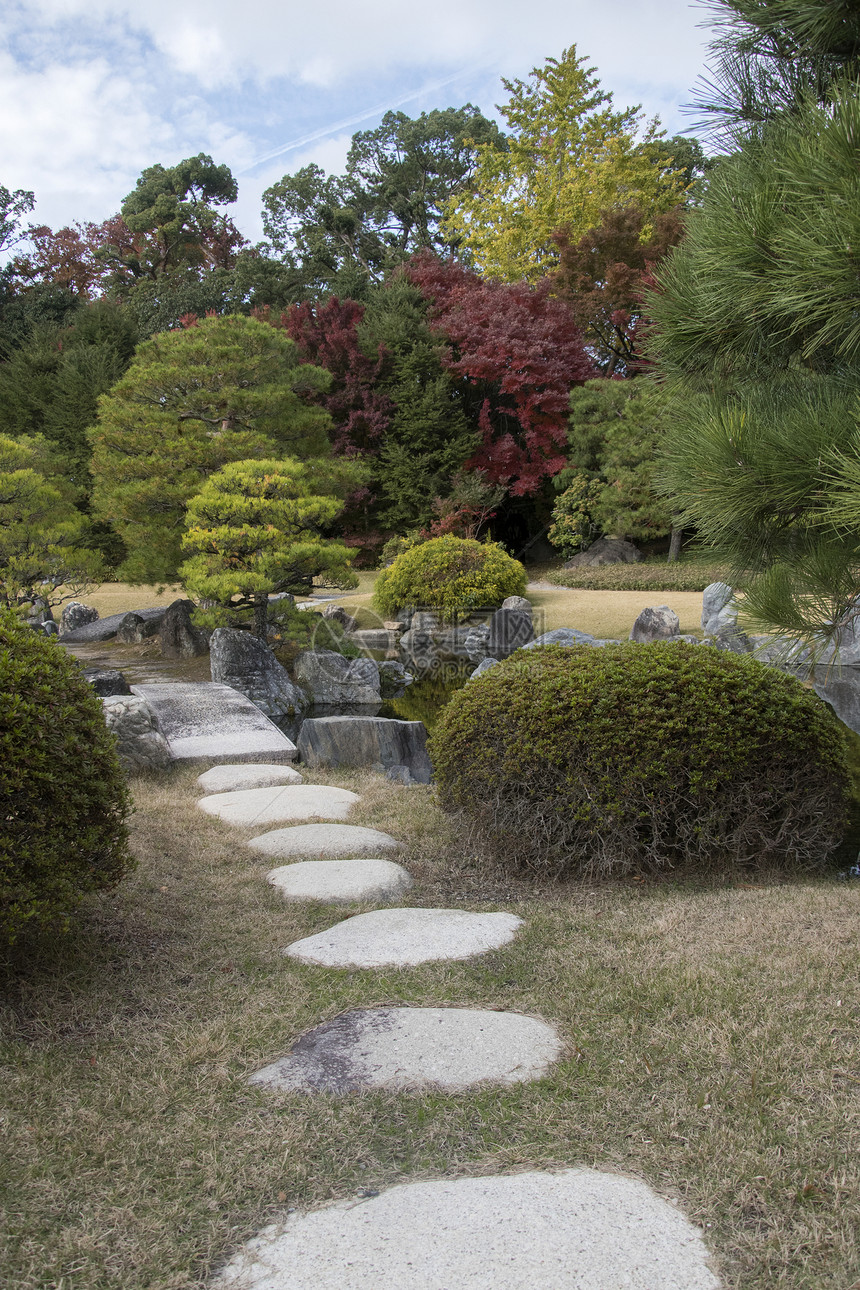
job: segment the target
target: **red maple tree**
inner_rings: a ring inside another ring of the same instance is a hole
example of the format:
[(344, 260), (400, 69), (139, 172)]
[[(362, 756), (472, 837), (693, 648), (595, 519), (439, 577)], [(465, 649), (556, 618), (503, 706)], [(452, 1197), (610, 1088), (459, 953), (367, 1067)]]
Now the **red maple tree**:
[(482, 443), (465, 468), (483, 471), (488, 482), (504, 484), (512, 496), (532, 496), (566, 465), (567, 429), (570, 389), (599, 374), (584, 347), (582, 335), (568, 304), (552, 297), (548, 280), (534, 289), (525, 283), (510, 284), (484, 280), (460, 264), (424, 253), (413, 258), (405, 272), (430, 303), (431, 327), (448, 341), (441, 363), (461, 380), (462, 399), (476, 417)]

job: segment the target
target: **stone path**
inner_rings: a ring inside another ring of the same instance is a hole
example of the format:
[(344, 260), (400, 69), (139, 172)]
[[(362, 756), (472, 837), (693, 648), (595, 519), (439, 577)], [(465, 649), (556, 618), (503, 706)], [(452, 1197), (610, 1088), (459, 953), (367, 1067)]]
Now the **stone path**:
[(360, 800), (358, 795), (345, 789), (320, 785), (308, 785), (303, 783), (242, 790), (204, 796), (198, 800), (198, 807), (203, 811), (235, 826), (264, 826), (288, 821), (313, 819), (336, 820), (345, 819), (352, 807)]
[(544, 1022), (520, 1014), (460, 1008), (407, 1008), (362, 1009), (346, 1013), (300, 1037), (287, 1055), (251, 1077), (251, 1084), (290, 1090), (342, 1093), (364, 1088), (410, 1089), (430, 1086), (450, 1091), (461, 1090), (481, 1081), (509, 1084), (540, 1078), (560, 1055), (563, 1046), (555, 1030)]
[(367, 859), (302, 861), (274, 869), (267, 876), (268, 880), (282, 892), (286, 899), (293, 901), (323, 901), (334, 904), (343, 904), (361, 901), (382, 902), (399, 899), (414, 883), (407, 870), (398, 864), (384, 859)]
[(403, 845), (390, 835), (380, 831), (360, 826), (337, 824), (310, 824), (272, 831), (253, 839), (247, 845), (253, 850), (271, 859), (286, 860), (303, 857), (328, 858), (345, 858), (361, 856), (372, 856), (380, 852), (400, 850)]
[[(405, 1184), (289, 1217), (247, 1242), (209, 1284), (215, 1290), (546, 1290), (720, 1290), (700, 1232), (669, 1203), (636, 1179), (580, 1168), (555, 1173), (539, 1172)], [(453, 1094), (484, 1082), (507, 1085), (541, 1078), (562, 1053), (562, 1040), (548, 1022), (521, 1014), (453, 1007), (380, 1007), (348, 1011), (296, 1038), (287, 1053), (248, 1078), (251, 1085), (318, 1096), (378, 1088), (407, 1092), (430, 1088)], [(437, 960), (463, 960), (510, 943), (524, 923), (513, 913), (399, 907), (358, 914), (288, 946), (283, 952), (298, 962), (331, 968), (411, 967)], [(413, 882), (405, 868), (379, 855), (400, 848), (399, 840), (373, 829), (329, 821), (270, 830), (247, 843), (256, 854), (288, 861), (266, 875), (288, 900), (323, 900), (331, 904), (398, 899)], [(199, 807), (229, 823), (262, 825), (313, 815), (341, 819), (359, 798), (345, 790), (296, 782), (300, 777), (282, 766), (263, 763), (218, 766), (198, 777), (203, 790), (221, 789), (200, 799)]]
[(284, 764), (266, 763), (248, 763), (237, 765), (227, 764), (213, 767), (197, 777), (197, 783), (205, 792), (211, 794), (287, 784), (299, 784), (303, 782), (301, 774), (290, 766)]
[(156, 716), (159, 727), (167, 739), (172, 758), (178, 761), (199, 760), (236, 763), (259, 761), (289, 763), (296, 758), (296, 746), (249, 700), (231, 687), (210, 682), (166, 682), (133, 686), (131, 691), (145, 699)]
[(720, 1290), (700, 1234), (676, 1209), (636, 1179), (575, 1168), (558, 1174), (534, 1172), (492, 1177), (450, 1179), (393, 1186), (376, 1197), (338, 1202), (268, 1227), (233, 1258), (211, 1285), (219, 1290), (596, 1290)]
[(298, 961), (330, 967), (353, 967), (412, 966), (436, 960), (462, 960), (501, 946), (513, 939), (524, 920), (510, 913), (476, 913), (458, 910), (396, 908), (361, 914), (336, 924), (325, 931), (292, 943), (284, 952)]

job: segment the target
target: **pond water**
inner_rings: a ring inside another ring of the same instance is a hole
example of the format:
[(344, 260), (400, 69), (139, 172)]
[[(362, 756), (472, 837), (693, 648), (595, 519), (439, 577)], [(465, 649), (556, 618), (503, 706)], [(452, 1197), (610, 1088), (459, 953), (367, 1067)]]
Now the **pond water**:
[[(433, 729), (442, 710), (454, 693), (463, 687), (474, 669), (472, 665), (461, 666), (446, 664), (430, 673), (418, 676), (400, 697), (385, 700), (377, 707), (337, 707), (317, 705), (305, 711), (300, 718), (287, 717), (276, 723), (295, 742), (304, 719), (316, 716), (351, 715), (376, 716), (411, 721), (422, 720), (429, 732)], [(66, 649), (87, 668), (100, 667), (120, 670), (131, 685), (171, 681), (202, 682), (211, 680), (209, 656), (187, 660), (164, 659), (152, 649), (152, 653), (143, 653), (140, 646), (106, 643), (67, 645)]]

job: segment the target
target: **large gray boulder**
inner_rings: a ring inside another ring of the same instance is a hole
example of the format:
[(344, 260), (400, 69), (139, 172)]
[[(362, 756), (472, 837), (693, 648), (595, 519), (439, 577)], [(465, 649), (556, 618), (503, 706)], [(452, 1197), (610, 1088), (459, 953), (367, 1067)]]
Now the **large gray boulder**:
[(715, 582), (706, 587), (703, 593), (703, 603), (701, 621), (703, 633), (707, 636), (715, 636), (736, 627), (737, 619), (737, 606), (734, 600), (734, 592), (731, 586), (722, 582)]
[(162, 618), (145, 618), (141, 613), (132, 611), (125, 615), (116, 631), (116, 640), (122, 643), (140, 644), (147, 639), (159, 635)]
[(342, 606), (334, 604), (330, 604), (325, 607), (322, 615), (324, 620), (333, 620), (339, 623), (346, 632), (354, 632), (357, 627), (357, 620), (349, 614)]
[(631, 542), (622, 539), (601, 537), (585, 550), (579, 552), (564, 564), (563, 568), (567, 570), (583, 567), (600, 567), (611, 564), (640, 562), (642, 558), (641, 553)]
[(680, 634), (680, 624), (677, 614), (667, 606), (659, 606), (644, 608), (635, 621), (629, 639), (638, 643), (650, 643), (677, 638)]
[(332, 705), (378, 705), (381, 699), (379, 668), (374, 660), (366, 658), (348, 659), (332, 651), (317, 651), (305, 650), (298, 655), (294, 669), (297, 682), (311, 698), (314, 703)]
[(117, 737), (120, 761), (127, 770), (148, 770), (165, 768), (171, 762), (171, 753), (166, 739), (159, 729), (154, 715), (147, 702), (139, 695), (115, 695), (102, 699), (107, 728)]
[(382, 698), (389, 698), (401, 696), (406, 688), (414, 682), (414, 677), (404, 666), (401, 662), (394, 660), (388, 660), (378, 664), (381, 693)]
[(470, 662), (477, 665), (488, 653), (489, 623), (470, 627), (463, 642)]
[(531, 615), (533, 611), (531, 603), (528, 599), (522, 596), (515, 595), (506, 598), (502, 603), (501, 608), (509, 610), (516, 610)]
[(192, 622), (190, 614), (194, 606), (192, 601), (184, 599), (176, 599), (166, 610), (159, 629), (162, 657), (177, 659), (187, 659), (205, 655), (209, 648), (207, 638)]
[(227, 628), (219, 628), (213, 633), (210, 643), (210, 667), (213, 682), (227, 685), (243, 694), (272, 719), (302, 713), (308, 702), (305, 693), (291, 681), (288, 674), (267, 645), (248, 632)]
[(426, 749), (427, 732), (422, 722), (396, 720), (377, 717), (330, 716), (305, 719), (298, 740), (299, 757), (308, 767), (335, 766), (377, 766), (385, 770), (397, 766), (407, 767), (413, 780), (420, 783), (430, 783), (432, 768)]
[[(127, 611), (86, 623), (64, 632), (62, 638), (65, 643), (98, 643), (115, 638), (119, 627), (127, 617)], [(164, 608), (152, 608), (135, 611), (136, 615), (145, 620), (148, 624), (153, 623), (159, 624), (166, 612)]]
[(61, 616), (59, 633), (62, 638), (69, 632), (85, 625), (98, 621), (100, 612), (95, 608), (74, 600), (69, 602), (64, 606)]
[(497, 610), (490, 619), (486, 648), (486, 655), (502, 660), (514, 652), (534, 639), (534, 632), (531, 611), (525, 612), (519, 608), (502, 608)]

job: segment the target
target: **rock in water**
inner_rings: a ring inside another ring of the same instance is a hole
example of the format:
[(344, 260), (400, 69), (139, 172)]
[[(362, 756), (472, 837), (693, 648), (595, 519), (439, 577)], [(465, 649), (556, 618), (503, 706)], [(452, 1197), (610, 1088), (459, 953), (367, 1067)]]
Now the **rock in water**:
[(205, 635), (192, 624), (190, 613), (194, 606), (190, 600), (177, 599), (166, 610), (160, 626), (161, 652), (163, 657), (178, 659), (185, 659), (202, 656), (208, 652), (208, 644)]
[(164, 735), (160, 732), (154, 715), (146, 701), (140, 697), (132, 694), (111, 696), (103, 699), (103, 707), (108, 728), (117, 738), (120, 761), (127, 770), (164, 769), (171, 762), (171, 753)]
[(219, 628), (213, 633), (210, 643), (210, 663), (213, 682), (227, 685), (243, 694), (271, 718), (300, 714), (307, 705), (307, 698), (304, 692), (291, 681), (288, 674), (267, 645), (248, 632), (227, 628)]
[(676, 638), (680, 635), (680, 624), (677, 614), (667, 606), (658, 606), (644, 608), (635, 621), (630, 634), (630, 640), (639, 643), (649, 643)]
[(381, 700), (379, 670), (375, 661), (367, 658), (350, 659), (331, 651), (317, 651), (305, 650), (298, 655), (295, 665), (296, 680), (311, 697), (314, 703), (337, 706), (345, 704), (364, 706), (379, 705)]
[(132, 692), (128, 682), (122, 672), (116, 669), (100, 668), (88, 668), (83, 671), (84, 678), (93, 688), (99, 696), (104, 697), (116, 695), (130, 695)]
[(298, 745), (300, 760), (310, 767), (327, 766), (368, 766), (381, 765), (384, 770), (396, 766), (407, 766), (414, 781), (429, 784), (433, 769), (426, 749), (426, 730), (422, 722), (396, 720), (377, 717), (331, 716), (305, 720), (300, 731)]

